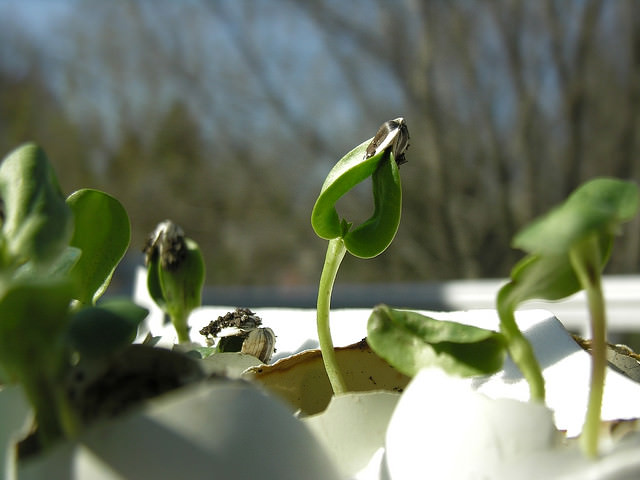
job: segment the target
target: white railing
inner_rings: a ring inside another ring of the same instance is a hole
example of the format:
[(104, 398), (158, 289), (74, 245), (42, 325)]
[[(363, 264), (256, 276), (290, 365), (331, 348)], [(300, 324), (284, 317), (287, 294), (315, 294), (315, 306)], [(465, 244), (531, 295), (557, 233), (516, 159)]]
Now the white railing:
[[(332, 308), (347, 308), (352, 307), (369, 308), (380, 303), (386, 303), (394, 307), (446, 311), (480, 309), (494, 309), (496, 294), (506, 279), (482, 279), (478, 280), (465, 280), (431, 283), (336, 285), (332, 300)], [(315, 308), (316, 286), (285, 286), (239, 287), (207, 287), (202, 298), (205, 305), (258, 307), (286, 307)], [(608, 318), (608, 331), (613, 339), (622, 334), (640, 333), (640, 275), (605, 276), (603, 282)], [(565, 300), (554, 302), (531, 301), (523, 305), (521, 309), (545, 309), (551, 311), (569, 330), (590, 338), (588, 316), (585, 296), (583, 291)], [(146, 289), (145, 272), (141, 267), (136, 274), (138, 289)]]
[[(604, 276), (603, 286), (606, 303), (608, 322), (608, 332), (613, 333), (625, 333), (640, 332), (640, 276), (636, 275), (628, 276)], [(495, 308), (495, 295), (505, 280), (466, 280), (443, 283), (441, 292), (442, 300), (456, 310), (465, 310), (473, 308)], [(588, 314), (585, 293), (581, 292), (564, 300), (556, 302), (548, 302), (532, 301), (522, 305), (523, 309), (543, 308), (551, 311), (568, 329), (588, 336)]]

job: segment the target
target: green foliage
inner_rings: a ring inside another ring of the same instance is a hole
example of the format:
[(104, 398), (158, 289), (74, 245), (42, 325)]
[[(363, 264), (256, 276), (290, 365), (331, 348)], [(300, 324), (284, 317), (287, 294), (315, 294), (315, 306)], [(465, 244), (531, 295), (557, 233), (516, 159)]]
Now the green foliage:
[(0, 166), (0, 196), (4, 203), (4, 219), (2, 227), (2, 247), (0, 260), (3, 266), (14, 267), (30, 261), (38, 265), (49, 263), (60, 255), (67, 246), (73, 231), (73, 220), (72, 215), (63, 198), (54, 172), (43, 150), (33, 144), (27, 144), (9, 153)]
[(65, 200), (74, 214), (75, 229), (70, 245), (80, 250), (82, 254), (71, 270), (71, 274), (75, 281), (76, 291), (74, 297), (84, 304), (94, 304), (108, 286), (115, 269), (127, 250), (130, 240), (130, 225), (126, 211), (119, 201), (107, 194), (96, 190), (84, 189), (75, 192)]
[(147, 284), (150, 295), (157, 305), (170, 317), (181, 343), (190, 341), (189, 333), (188, 318), (193, 309), (201, 306), (201, 296), (205, 278), (205, 264), (199, 247), (195, 241), (185, 237), (181, 228), (169, 221), (160, 223), (148, 241), (145, 248), (147, 269)]
[[(400, 221), (402, 201), (401, 183), (397, 164), (387, 150), (366, 159), (365, 152), (371, 140), (367, 140), (345, 155), (328, 174), (312, 211), (311, 222), (315, 232), (319, 237), (329, 240), (340, 237), (344, 240), (347, 251), (360, 258), (369, 258), (379, 255), (389, 246), (396, 234)], [(372, 178), (374, 202), (374, 212), (370, 218), (353, 229), (351, 223), (344, 219), (340, 219), (335, 205), (340, 198), (368, 177)]]
[(634, 218), (638, 205), (638, 189), (635, 183), (609, 178), (597, 178), (586, 183), (577, 189), (564, 203), (533, 222), (518, 233), (513, 240), (513, 246), (529, 253), (537, 253), (543, 255), (565, 255), (575, 244), (591, 234), (611, 237), (619, 232), (620, 224)]
[[(610, 254), (614, 236), (619, 231), (621, 224), (633, 218), (638, 206), (638, 189), (635, 183), (606, 178), (591, 180), (575, 191), (565, 202), (520, 231), (514, 238), (513, 246), (530, 253), (513, 268), (510, 282), (500, 291), (499, 307), (509, 306), (514, 309), (518, 304), (530, 299), (557, 300), (571, 295), (584, 288), (577, 275), (572, 255), (578, 255), (584, 258), (595, 255), (601, 260), (594, 266), (595, 272), (601, 272)], [(582, 244), (593, 239), (590, 249), (580, 254)]]
[(84, 308), (75, 313), (71, 319), (67, 334), (70, 346), (85, 358), (100, 358), (117, 351), (129, 344), (135, 339), (139, 324), (147, 317), (148, 310), (137, 305), (128, 300), (118, 299), (103, 302), (97, 306)]
[(67, 280), (42, 278), (21, 279), (14, 282), (4, 290), (0, 299), (0, 365), (12, 381), (19, 381), (33, 369), (41, 369), (50, 370), (56, 363), (55, 356), (59, 354), (59, 341), (68, 324), (68, 310), (71, 297), (71, 285)]
[(0, 238), (0, 368), (3, 379), (21, 384), (34, 410), (41, 442), (45, 447), (62, 436), (74, 436), (78, 424), (61, 383), (72, 362), (73, 354), (95, 358), (112, 354), (134, 339), (139, 322), (147, 315), (146, 310), (126, 302), (108, 302), (98, 307), (83, 308), (83, 304), (93, 304), (107, 286), (113, 272), (129, 243), (129, 222), (125, 211), (115, 199), (99, 191), (83, 190), (75, 193), (65, 200), (55, 174), (43, 150), (33, 144), (26, 144), (11, 152), (0, 165), (0, 196), (4, 215)]
[(501, 330), (508, 339), (510, 353), (530, 384), (532, 398), (544, 402), (544, 380), (530, 346), (519, 330), (514, 317), (515, 310), (520, 303), (530, 299), (558, 300), (584, 289), (588, 297), (593, 339), (593, 364), (588, 412), (583, 433), (585, 452), (591, 456), (597, 455), (597, 440), (606, 361), (606, 319), (601, 284), (601, 274), (610, 255), (614, 237), (620, 230), (621, 224), (633, 218), (638, 210), (638, 187), (635, 183), (609, 178), (599, 178), (590, 181), (578, 188), (564, 203), (533, 222), (514, 237), (513, 245), (529, 253), (513, 269), (510, 282), (502, 287), (497, 298), (497, 306), (501, 321)]
[(20, 384), (35, 413), (40, 441), (46, 445), (56, 440), (62, 435), (65, 428), (65, 410), (63, 393), (60, 388), (61, 368), (64, 362), (64, 346), (60, 340), (68, 324), (68, 310), (71, 297), (71, 285), (62, 278), (41, 278), (19, 279), (3, 290), (0, 299), (0, 368), (5, 379)]
[(369, 318), (367, 341), (373, 350), (395, 368), (404, 374), (412, 377), (422, 368), (436, 366), (453, 375), (464, 376), (484, 375), (493, 373), (502, 368), (506, 352), (506, 342), (500, 333), (454, 322), (437, 320), (415, 312), (392, 309), (383, 305), (375, 308)]

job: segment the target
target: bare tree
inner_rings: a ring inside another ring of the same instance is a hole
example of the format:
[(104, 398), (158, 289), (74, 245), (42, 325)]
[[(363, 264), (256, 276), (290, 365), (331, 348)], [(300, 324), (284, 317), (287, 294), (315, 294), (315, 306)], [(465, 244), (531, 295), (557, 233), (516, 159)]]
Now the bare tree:
[[(391, 9), (385, 1), (369, 7), (376, 10), (378, 23), (368, 24), (331, 2), (301, 4), (303, 11), (321, 25), (333, 43), (352, 41), (382, 68), (392, 73), (406, 96), (405, 108), (415, 135), (408, 169), (421, 169), (425, 173), (405, 176), (407, 209), (398, 242), (392, 247), (404, 261), (402, 269), (411, 276), (460, 277), (505, 275), (518, 256), (508, 248), (510, 237), (525, 223), (567, 196), (581, 182), (596, 175), (614, 175), (638, 180), (637, 110), (637, 43), (639, 6), (632, 2), (609, 4), (601, 1), (533, 3), (509, 0), (493, 2), (397, 2)], [(637, 221), (613, 261), (614, 271), (635, 271), (638, 267)], [(346, 71), (350, 68), (351, 60), (346, 55), (341, 59)]]

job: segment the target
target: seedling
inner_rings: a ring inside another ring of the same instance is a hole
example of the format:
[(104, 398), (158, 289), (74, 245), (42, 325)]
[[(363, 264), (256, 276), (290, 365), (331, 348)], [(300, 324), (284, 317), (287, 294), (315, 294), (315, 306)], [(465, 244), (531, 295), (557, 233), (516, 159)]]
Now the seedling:
[(621, 224), (633, 218), (638, 208), (638, 186), (631, 182), (605, 178), (598, 178), (590, 181), (580, 187), (562, 204), (526, 227), (514, 237), (513, 246), (529, 253), (512, 269), (510, 282), (502, 287), (497, 296), (497, 307), (501, 322), (501, 330), (507, 339), (510, 354), (529, 383), (531, 398), (544, 403), (545, 392), (542, 374), (531, 347), (520, 331), (515, 321), (514, 312), (518, 305), (529, 299), (559, 300), (584, 289), (587, 296), (592, 335), (592, 367), (589, 400), (581, 440), (583, 451), (590, 457), (596, 456), (598, 451), (598, 437), (606, 364), (606, 315), (601, 283), (601, 274), (609, 257), (614, 237), (619, 231)]
[(151, 297), (164, 312), (168, 314), (177, 333), (179, 342), (185, 343), (190, 341), (188, 321), (188, 317), (193, 310), (201, 305), (201, 296), (205, 278), (205, 266), (201, 252), (196, 242), (186, 237), (182, 229), (168, 220), (160, 223), (148, 239), (144, 248), (145, 256), (145, 262), (148, 268), (147, 284)]
[(88, 189), (80, 190), (65, 199), (44, 151), (34, 144), (26, 144), (11, 152), (0, 165), (0, 197), (3, 207), (0, 235), (0, 379), (6, 383), (20, 383), (35, 412), (39, 444), (45, 447), (62, 437), (73, 437), (80, 427), (77, 416), (71, 407), (64, 391), (64, 377), (72, 367), (72, 358), (95, 358), (112, 354), (133, 340), (139, 323), (146, 315), (145, 310), (127, 301), (96, 303), (108, 285), (113, 272), (129, 244), (129, 220), (121, 204), (105, 193)]
[[(380, 254), (389, 246), (396, 234), (400, 221), (402, 201), (401, 183), (398, 168), (398, 161), (406, 161), (404, 155), (408, 145), (408, 131), (404, 118), (397, 118), (382, 125), (374, 138), (364, 142), (345, 155), (328, 174), (312, 212), (311, 223), (318, 236), (329, 241), (324, 265), (320, 280), (317, 303), (317, 325), (319, 342), (325, 367), (335, 394), (346, 392), (347, 388), (336, 360), (330, 329), (329, 315), (332, 292), (338, 269), (347, 251), (358, 258), (371, 258)], [(369, 177), (372, 179), (374, 206), (373, 216), (354, 229), (351, 222), (340, 218), (335, 207), (336, 202), (355, 186)]]

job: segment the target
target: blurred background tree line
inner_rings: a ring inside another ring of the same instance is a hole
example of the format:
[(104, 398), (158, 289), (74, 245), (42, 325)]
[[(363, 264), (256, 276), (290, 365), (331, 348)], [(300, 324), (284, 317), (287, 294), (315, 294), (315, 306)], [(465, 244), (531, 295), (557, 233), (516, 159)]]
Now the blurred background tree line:
[[(130, 261), (140, 263), (143, 239), (161, 219), (171, 218), (201, 245), (207, 262), (207, 284), (246, 285), (316, 284), (327, 244), (313, 235), (308, 218), (327, 171), (350, 149), (373, 135), (383, 121), (404, 115), (412, 137), (406, 165), (402, 167), (404, 207), (399, 233), (389, 250), (372, 262), (346, 258), (340, 282), (407, 282), (506, 276), (521, 254), (509, 247), (511, 236), (528, 221), (563, 200), (579, 184), (592, 177), (605, 175), (640, 181), (640, 2), (591, 0), (490, 1), (408, 0), (238, 1), (232, 0), (150, 1), (0, 0), (0, 156), (29, 139), (41, 143), (54, 163), (65, 193), (84, 187), (99, 188), (117, 197), (129, 211), (133, 233)], [(640, 221), (634, 221), (618, 241), (608, 273), (638, 272), (640, 265)], [(344, 213), (363, 220), (372, 212), (371, 194), (365, 185), (339, 205)]]

